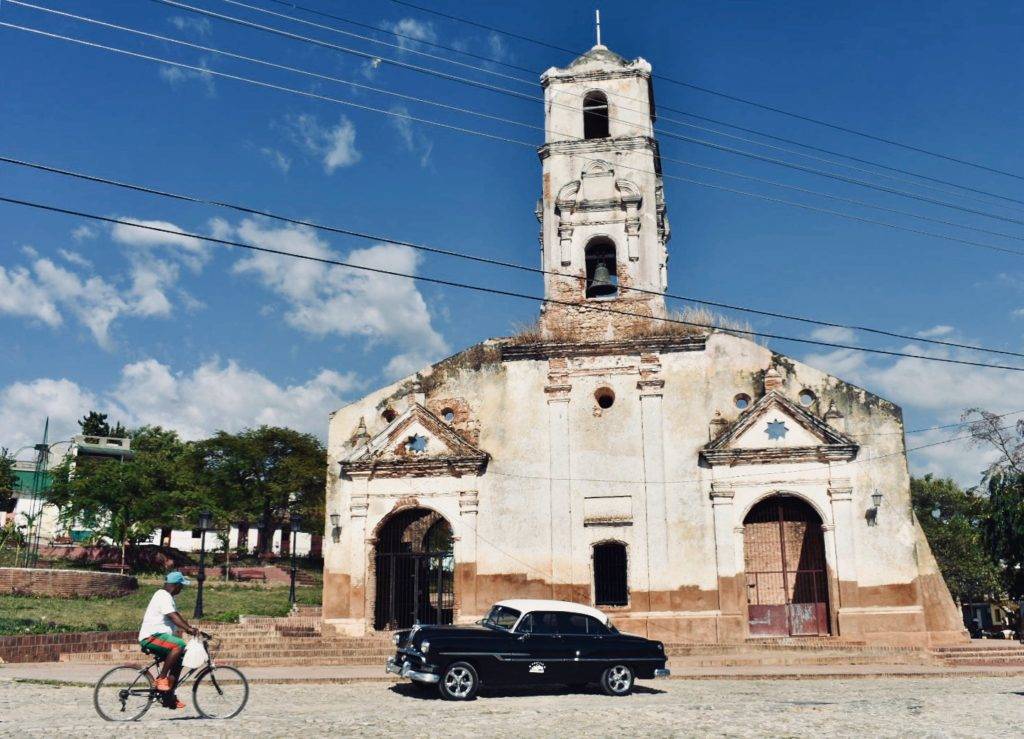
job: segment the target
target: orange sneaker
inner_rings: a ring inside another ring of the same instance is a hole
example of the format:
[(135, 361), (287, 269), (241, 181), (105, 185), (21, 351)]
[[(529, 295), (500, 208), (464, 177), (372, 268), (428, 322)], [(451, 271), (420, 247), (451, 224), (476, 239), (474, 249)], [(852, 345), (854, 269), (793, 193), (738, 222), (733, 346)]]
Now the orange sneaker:
[(155, 681), (155, 689), (159, 691), (169, 691), (172, 689), (170, 677), (158, 677)]

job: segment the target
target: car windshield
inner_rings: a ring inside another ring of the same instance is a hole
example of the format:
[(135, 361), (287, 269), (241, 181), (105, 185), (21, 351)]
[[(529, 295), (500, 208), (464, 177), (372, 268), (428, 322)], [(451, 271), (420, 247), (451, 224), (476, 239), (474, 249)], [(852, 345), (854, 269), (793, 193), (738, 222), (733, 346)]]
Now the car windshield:
[(522, 613), (517, 610), (503, 606), (495, 605), (492, 608), (486, 618), (481, 622), (483, 625), (510, 631)]

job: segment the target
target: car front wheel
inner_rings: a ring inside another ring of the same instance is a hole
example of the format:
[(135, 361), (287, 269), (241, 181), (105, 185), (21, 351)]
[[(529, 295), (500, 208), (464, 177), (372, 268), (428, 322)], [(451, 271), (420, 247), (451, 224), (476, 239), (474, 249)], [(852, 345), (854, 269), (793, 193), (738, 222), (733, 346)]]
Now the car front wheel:
[(610, 667), (605, 670), (602, 676), (601, 683), (601, 687), (606, 694), (612, 696), (621, 696), (628, 695), (631, 691), (633, 686), (634, 678), (633, 671), (627, 666), (622, 664), (618, 664)]
[(439, 683), (439, 690), (442, 698), (449, 700), (470, 700), (475, 697), (479, 687), (479, 679), (475, 668), (467, 662), (455, 662), (443, 670)]

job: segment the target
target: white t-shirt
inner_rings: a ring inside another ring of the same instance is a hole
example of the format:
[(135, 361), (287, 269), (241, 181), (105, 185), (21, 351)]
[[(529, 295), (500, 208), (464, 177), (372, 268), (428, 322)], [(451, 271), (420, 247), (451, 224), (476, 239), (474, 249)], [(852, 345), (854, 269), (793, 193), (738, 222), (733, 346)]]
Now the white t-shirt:
[(163, 633), (172, 633), (176, 627), (167, 615), (178, 610), (173, 597), (166, 589), (160, 588), (153, 595), (145, 612), (138, 637), (140, 641), (151, 635)]

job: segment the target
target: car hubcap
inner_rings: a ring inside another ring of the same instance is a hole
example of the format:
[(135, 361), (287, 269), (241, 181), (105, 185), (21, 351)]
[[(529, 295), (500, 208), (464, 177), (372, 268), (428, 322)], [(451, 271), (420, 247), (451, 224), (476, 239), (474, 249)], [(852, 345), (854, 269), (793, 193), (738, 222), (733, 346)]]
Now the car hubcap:
[(610, 687), (614, 692), (619, 693), (626, 691), (629, 687), (630, 683), (630, 673), (627, 667), (621, 666), (617, 666), (612, 668), (608, 679)]
[(464, 697), (468, 695), (473, 685), (473, 679), (471, 674), (466, 668), (456, 667), (448, 672), (445, 678), (445, 685), (447, 690), (451, 695), (459, 697)]

